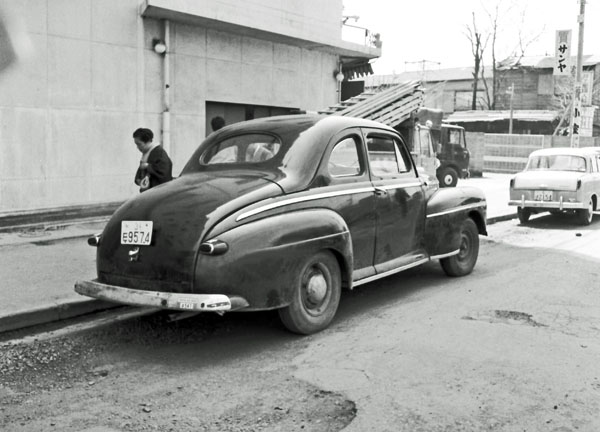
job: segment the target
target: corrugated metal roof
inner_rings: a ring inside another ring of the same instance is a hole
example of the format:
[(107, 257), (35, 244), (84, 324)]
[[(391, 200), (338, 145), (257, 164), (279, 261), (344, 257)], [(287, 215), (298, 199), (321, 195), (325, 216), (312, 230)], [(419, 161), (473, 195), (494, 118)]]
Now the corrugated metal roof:
[[(510, 117), (510, 110), (499, 110), (495, 111), (481, 110), (479, 111), (461, 111), (450, 114), (445, 121), (449, 123), (483, 122), (490, 122), (508, 120)], [(513, 110), (513, 120), (528, 121), (542, 121), (551, 122), (559, 118), (560, 115), (558, 111), (546, 110)]]
[[(397, 74), (383, 75), (373, 75), (365, 78), (365, 87), (377, 87), (381, 85), (385, 85), (396, 84), (408, 81), (419, 80), (430, 83), (434, 82), (468, 80), (473, 80), (473, 67), (460, 67), (458, 68), (453, 68), (433, 70), (417, 71), (405, 72)], [(485, 68), (485, 78), (491, 78), (492, 74), (491, 66)]]
[[(510, 57), (499, 62), (498, 69), (507, 69), (521, 67), (527, 67), (539, 69), (550, 69), (554, 67), (555, 61), (555, 56), (526, 56), (519, 59), (518, 57)], [(600, 63), (600, 56), (596, 55), (583, 55), (583, 66), (592, 66)], [(576, 56), (572, 56), (571, 59), (572, 64), (575, 65), (577, 60)]]
[(423, 90), (419, 81), (413, 81), (395, 85), (378, 92), (372, 91), (365, 92), (346, 101), (319, 112), (323, 114), (330, 114), (357, 117), (377, 121), (392, 127), (398, 126), (402, 122), (410, 117), (411, 113), (418, 109), (423, 104)]

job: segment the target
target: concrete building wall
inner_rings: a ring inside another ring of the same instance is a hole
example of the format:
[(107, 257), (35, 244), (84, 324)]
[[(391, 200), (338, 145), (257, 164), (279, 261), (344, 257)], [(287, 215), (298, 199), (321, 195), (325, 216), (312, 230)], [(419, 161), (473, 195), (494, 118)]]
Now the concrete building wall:
[[(140, 0), (30, 0), (22, 1), (0, 0), (0, 8), (23, 37), (17, 48), (19, 59), (0, 75), (0, 215), (19, 211), (124, 200), (137, 192), (133, 177), (140, 155), (133, 144), (131, 134), (138, 126), (150, 127), (160, 141), (163, 83), (162, 58), (153, 51), (152, 38), (164, 38), (162, 22), (139, 16)], [(242, 36), (192, 25), (171, 23), (171, 145), (169, 151), (174, 162), (174, 174), (178, 175), (188, 157), (205, 137), (205, 105), (209, 101), (288, 107), (316, 110), (336, 102), (336, 83), (332, 73), (339, 59), (334, 54)], [(327, 6), (325, 13), (319, 2), (298, 2), (290, 0), (281, 4), (296, 8), (297, 15), (309, 14), (305, 21), (310, 21), (317, 12), (328, 16), (331, 22), (323, 27), (323, 36), (331, 34), (334, 19), (339, 24), (337, 8)], [(224, 7), (238, 2), (222, 0), (215, 2)], [(272, 2), (258, 1), (265, 9)]]

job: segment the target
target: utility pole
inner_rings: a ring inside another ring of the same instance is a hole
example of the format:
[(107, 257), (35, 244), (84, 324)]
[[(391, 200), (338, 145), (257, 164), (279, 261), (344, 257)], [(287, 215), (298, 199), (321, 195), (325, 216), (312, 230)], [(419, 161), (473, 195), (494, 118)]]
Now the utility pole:
[(427, 63), (434, 64), (438, 64), (438, 70), (441, 64), (442, 63), (438, 62), (424, 59), (423, 60), (415, 61), (405, 61), (405, 71), (406, 69), (406, 65), (409, 64), (421, 64), (421, 80), (422, 82), (426, 82), (426, 65)]
[(573, 98), (573, 107), (569, 129), (571, 137), (570, 147), (579, 147), (579, 132), (581, 113), (581, 91), (582, 87), (583, 55), (584, 22), (585, 12), (585, 6), (586, 0), (579, 0), (580, 4), (580, 12), (577, 19), (579, 24), (578, 45), (576, 75)]
[(514, 88), (514, 81), (511, 85), (509, 92), (510, 96), (510, 104), (509, 102), (510, 107), (509, 128), (509, 132), (507, 133), (512, 134), (513, 132), (513, 108)]

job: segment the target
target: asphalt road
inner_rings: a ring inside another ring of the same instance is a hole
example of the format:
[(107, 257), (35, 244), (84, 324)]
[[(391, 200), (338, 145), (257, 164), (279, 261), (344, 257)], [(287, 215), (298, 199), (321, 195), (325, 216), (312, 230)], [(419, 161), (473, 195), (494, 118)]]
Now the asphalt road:
[(489, 226), (490, 238), (482, 241), (479, 261), (472, 275), (462, 278), (447, 278), (435, 263), (345, 292), (335, 322), (325, 331), (307, 338), (291, 335), (278, 323), (276, 313), (205, 315), (169, 323), (161, 316), (148, 316), (58, 338), (2, 346), (0, 352), (0, 429), (13, 431), (52, 430), (70, 431), (207, 430), (249, 430), (380, 431), (600, 431), (600, 252), (600, 217), (589, 227), (577, 227), (569, 217), (540, 216), (524, 227), (514, 220)]

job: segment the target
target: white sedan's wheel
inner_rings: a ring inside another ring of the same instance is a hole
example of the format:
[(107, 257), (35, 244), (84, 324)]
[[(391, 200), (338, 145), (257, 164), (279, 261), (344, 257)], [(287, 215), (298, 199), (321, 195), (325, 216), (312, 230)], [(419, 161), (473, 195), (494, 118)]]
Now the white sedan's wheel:
[(280, 318), (287, 329), (295, 333), (304, 334), (310, 334), (320, 331), (327, 327), (333, 318), (338, 308), (341, 292), (341, 277), (339, 265), (335, 257), (329, 251), (322, 251), (306, 260), (294, 282), (292, 301), (289, 306), (279, 310)]
[(586, 209), (583, 209), (577, 210), (577, 217), (580, 224), (586, 226), (591, 224), (593, 217), (594, 206), (592, 198), (590, 198), (589, 201), (588, 205)]
[(518, 207), (517, 209), (517, 213), (520, 223), (523, 224), (527, 223), (529, 220), (531, 215), (531, 211), (529, 209), (525, 208)]

